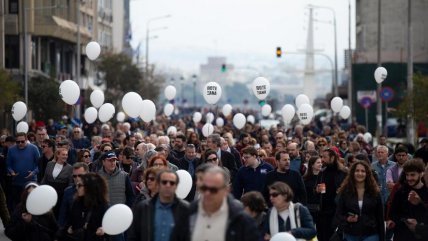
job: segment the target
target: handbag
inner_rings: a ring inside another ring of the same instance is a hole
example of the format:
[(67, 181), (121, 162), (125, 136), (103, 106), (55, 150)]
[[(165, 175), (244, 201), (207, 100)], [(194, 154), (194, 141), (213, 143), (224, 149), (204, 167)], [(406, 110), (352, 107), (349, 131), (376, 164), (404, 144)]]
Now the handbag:
[(345, 241), (344, 235), (342, 231), (337, 228), (331, 237), (330, 237), (329, 241)]
[(311, 213), (315, 213), (320, 211), (320, 204), (307, 204), (306, 206), (310, 212)]
[(85, 232), (91, 216), (92, 215), (92, 211), (89, 211), (89, 212), (85, 219), (85, 223), (82, 228), (76, 229), (72, 229), (72, 233), (70, 233), (69, 234), (68, 229), (64, 228), (63, 233), (63, 240), (66, 241), (82, 241), (84, 240)]

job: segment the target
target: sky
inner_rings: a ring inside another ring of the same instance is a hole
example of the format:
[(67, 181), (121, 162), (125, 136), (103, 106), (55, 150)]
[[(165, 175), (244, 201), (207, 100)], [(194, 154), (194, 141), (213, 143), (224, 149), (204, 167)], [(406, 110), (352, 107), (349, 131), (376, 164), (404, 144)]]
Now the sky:
[[(198, 73), (200, 65), (206, 63), (208, 57), (215, 56), (227, 57), (227, 62), (237, 67), (248, 66), (254, 68), (259, 68), (263, 65), (270, 65), (278, 61), (275, 54), (276, 47), (281, 47), (284, 53), (282, 58), (289, 58), (291, 63), (299, 56), (286, 55), (287, 51), (295, 52), (299, 50), (305, 49), (309, 16), (307, 4), (329, 7), (335, 10), (337, 25), (338, 63), (339, 69), (344, 65), (344, 49), (348, 49), (348, 0), (343, 0), (131, 0), (130, 6), (131, 10), (132, 46), (136, 47), (140, 42), (142, 57), (145, 53), (147, 20), (161, 16), (172, 15), (168, 18), (155, 20), (150, 22), (150, 36), (158, 36), (149, 40), (149, 62), (155, 64), (159, 70), (167, 71), (172, 69), (182, 71), (189, 74)], [(314, 11), (314, 17), (322, 22), (314, 22), (314, 34), (315, 48), (334, 59), (334, 34), (332, 20), (334, 15), (328, 10), (320, 8)], [(350, 0), (352, 7), (351, 26), (352, 36), (355, 36), (355, 1)], [(355, 38), (351, 38), (353, 48), (355, 45)], [(153, 30), (165, 27), (168, 29), (160, 30)], [(322, 65), (327, 63), (318, 63)]]

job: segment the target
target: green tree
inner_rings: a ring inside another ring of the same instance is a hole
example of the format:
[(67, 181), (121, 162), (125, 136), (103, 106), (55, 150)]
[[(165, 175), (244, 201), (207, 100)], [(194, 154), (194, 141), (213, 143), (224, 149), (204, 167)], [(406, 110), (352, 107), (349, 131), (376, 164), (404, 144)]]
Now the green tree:
[(414, 89), (413, 93), (407, 93), (405, 97), (397, 109), (396, 115), (405, 119), (411, 113), (410, 108), (410, 101), (413, 97), (414, 109), (414, 118), (417, 124), (419, 122), (424, 122), (428, 125), (428, 105), (426, 105), (426, 98), (428, 95), (428, 76), (420, 74), (416, 74), (413, 79), (414, 85)]
[(10, 110), (13, 103), (19, 99), (20, 89), (20, 87), (18, 83), (14, 81), (13, 80), (11, 76), (6, 70), (2, 69), (0, 69), (0, 97), (1, 95), (0, 102), (0, 110)]
[(153, 75), (153, 68), (150, 74), (153, 78), (147, 78), (148, 74), (143, 73), (136, 64), (132, 63), (132, 59), (124, 54), (111, 54), (105, 54), (98, 66), (98, 70), (104, 72), (107, 89), (105, 92), (106, 96), (106, 101), (109, 101), (116, 105), (120, 103), (122, 96), (126, 93), (130, 91), (138, 92), (144, 99), (149, 99), (153, 100), (157, 99), (161, 87), (165, 77), (161, 75)]
[(66, 111), (64, 102), (61, 99), (59, 95), (59, 83), (52, 79), (41, 77), (32, 78), (29, 82), (29, 90), (28, 94), (29, 100), (29, 107), (33, 112), (33, 118), (37, 120), (46, 120), (50, 118), (59, 119), (61, 115)]

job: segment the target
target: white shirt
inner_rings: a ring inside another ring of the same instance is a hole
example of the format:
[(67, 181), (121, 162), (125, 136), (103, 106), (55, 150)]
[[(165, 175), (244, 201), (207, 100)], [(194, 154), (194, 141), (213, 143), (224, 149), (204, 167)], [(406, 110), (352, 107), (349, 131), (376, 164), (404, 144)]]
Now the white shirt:
[(56, 179), (56, 178), (60, 173), (63, 167), (63, 165), (61, 164), (55, 163), (55, 164), (52, 175), (53, 175), (53, 178)]
[(286, 223), (289, 216), (289, 209), (287, 209), (279, 213), (279, 215), (284, 221), (284, 223)]
[(191, 241), (225, 241), (226, 235), (226, 228), (228, 216), (228, 207), (226, 197), (223, 201), (222, 205), (219, 210), (214, 213), (210, 215), (203, 210), (202, 197), (199, 202), (198, 213), (196, 219), (195, 226), (193, 232)]

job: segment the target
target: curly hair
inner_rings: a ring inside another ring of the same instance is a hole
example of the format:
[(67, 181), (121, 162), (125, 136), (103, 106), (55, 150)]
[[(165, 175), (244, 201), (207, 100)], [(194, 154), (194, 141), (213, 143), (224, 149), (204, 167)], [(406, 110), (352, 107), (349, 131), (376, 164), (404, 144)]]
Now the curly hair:
[(365, 182), (364, 183), (365, 189), (370, 195), (375, 196), (379, 194), (380, 190), (376, 180), (373, 174), (372, 170), (370, 166), (367, 162), (363, 161), (356, 161), (351, 166), (348, 174), (342, 183), (338, 191), (339, 194), (344, 193), (346, 193), (357, 196), (357, 192), (355, 178), (355, 172), (358, 165), (362, 165), (364, 167), (366, 174)]
[(104, 205), (108, 204), (108, 188), (106, 180), (103, 177), (96, 173), (89, 173), (81, 176), (80, 177), (84, 186), (85, 191), (85, 195), (83, 197), (84, 205), (88, 208), (98, 207)]

